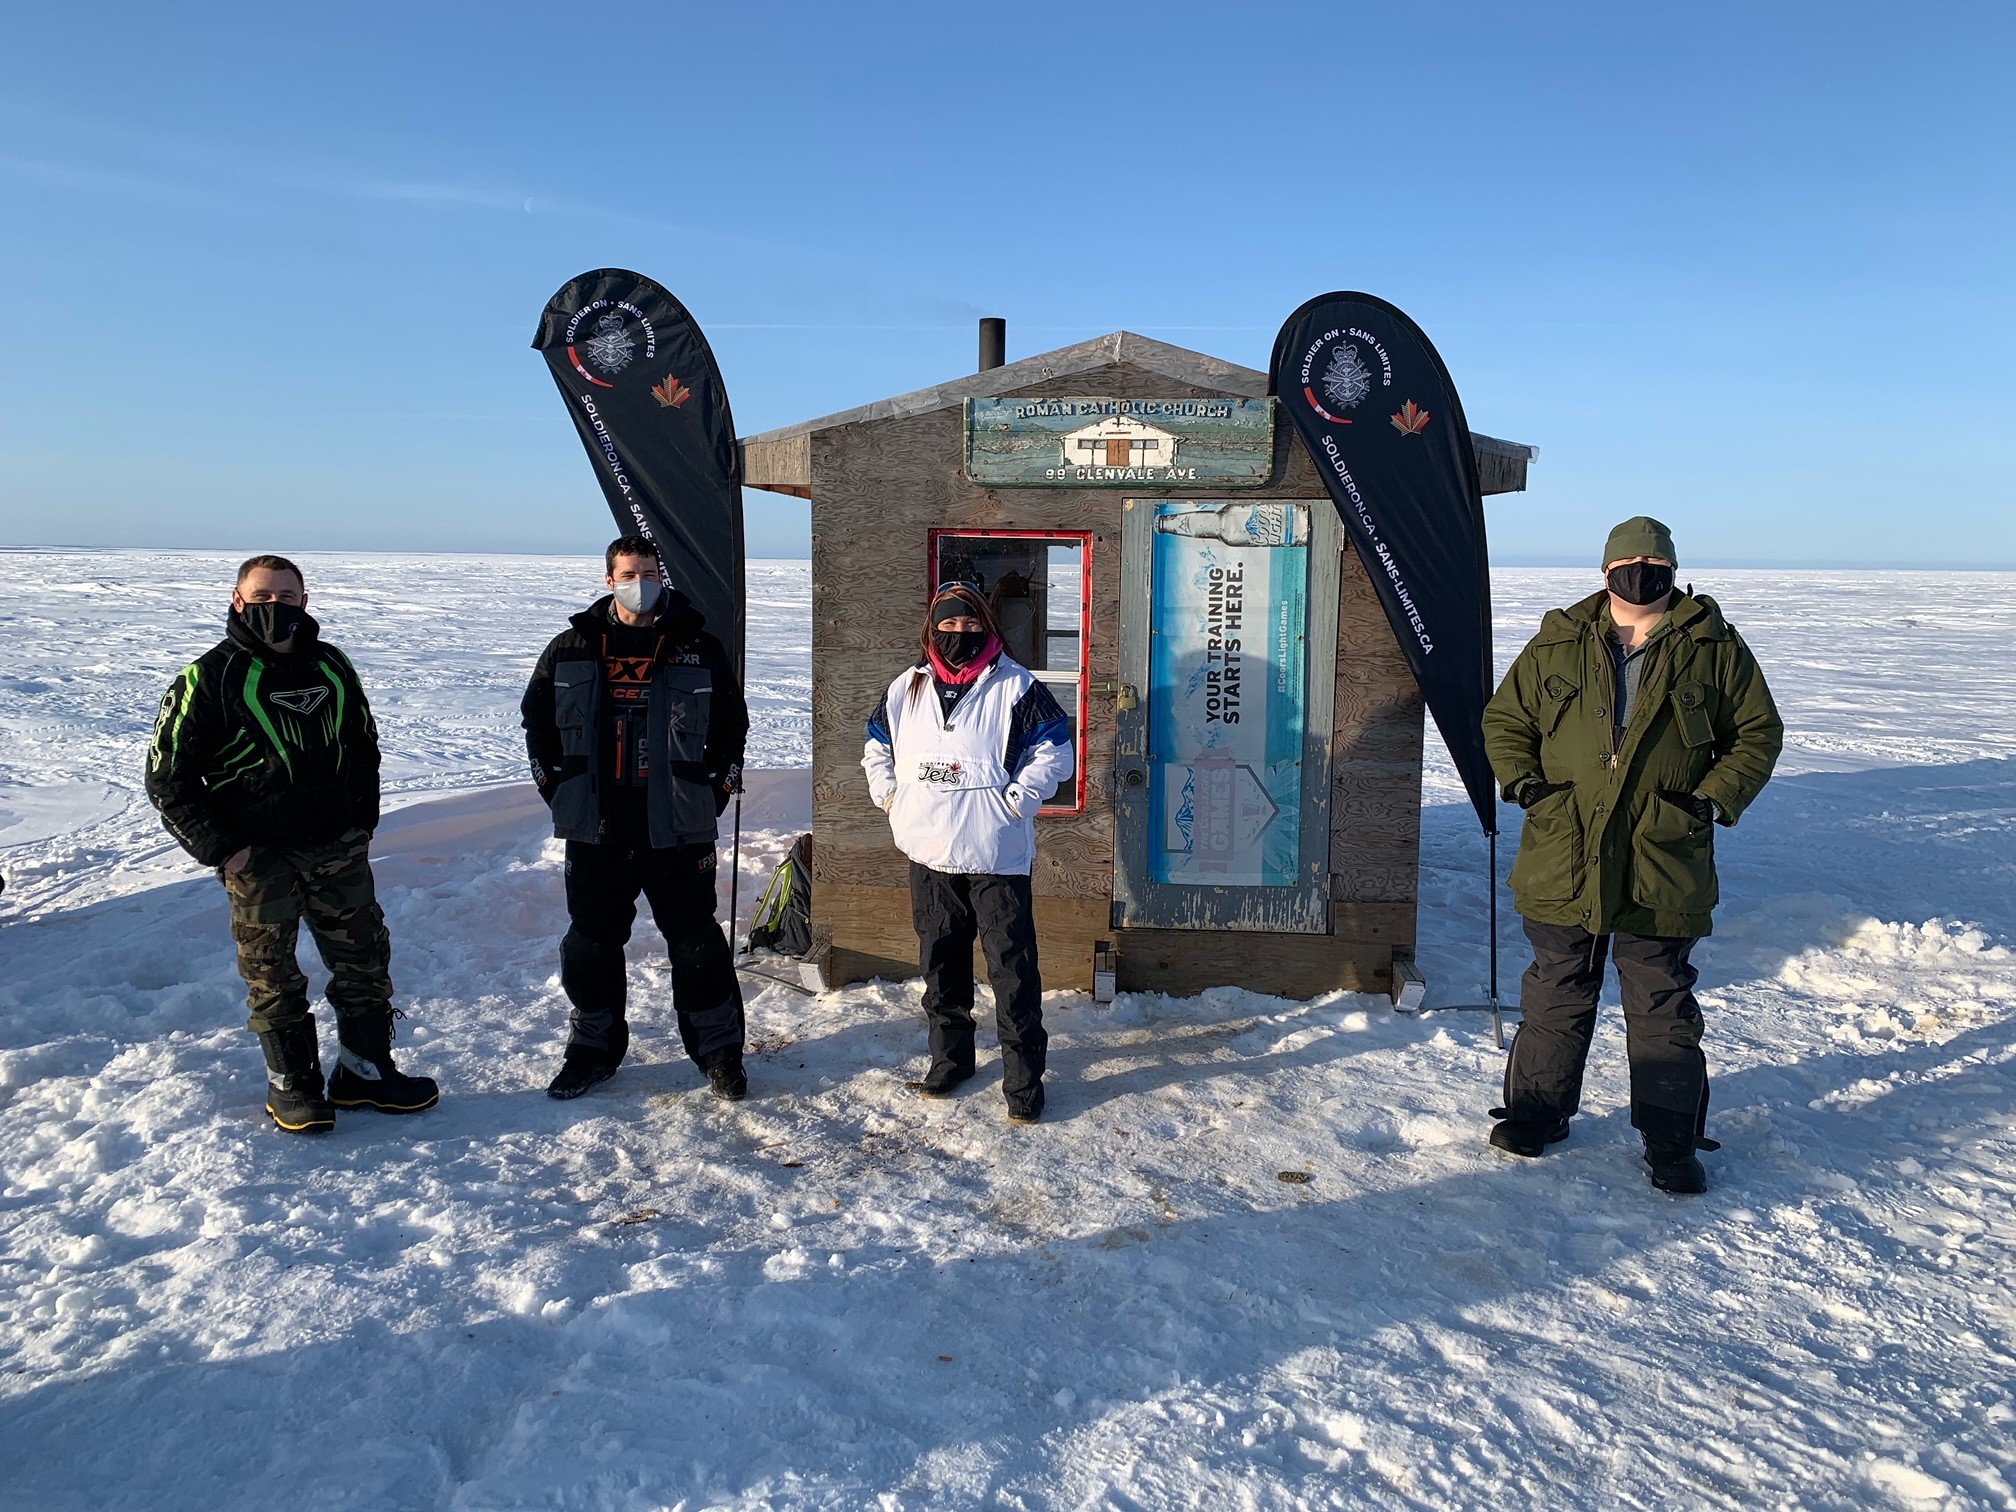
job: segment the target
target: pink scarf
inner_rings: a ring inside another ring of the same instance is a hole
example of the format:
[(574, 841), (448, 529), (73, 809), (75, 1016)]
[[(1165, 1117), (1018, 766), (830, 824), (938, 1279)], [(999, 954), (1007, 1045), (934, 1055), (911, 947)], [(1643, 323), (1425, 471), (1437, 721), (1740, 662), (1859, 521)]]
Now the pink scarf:
[(939, 681), (952, 686), (965, 686), (975, 681), (980, 674), (1001, 652), (1003, 647), (998, 635), (991, 635), (977, 656), (962, 667), (954, 668), (942, 660), (935, 646), (928, 648), (928, 659), (934, 675)]

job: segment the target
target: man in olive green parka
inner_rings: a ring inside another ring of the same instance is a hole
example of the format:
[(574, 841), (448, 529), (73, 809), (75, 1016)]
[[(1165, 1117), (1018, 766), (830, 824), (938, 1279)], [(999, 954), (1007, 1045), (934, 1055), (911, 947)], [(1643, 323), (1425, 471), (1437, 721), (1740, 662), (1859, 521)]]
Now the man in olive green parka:
[(1657, 520), (1639, 516), (1613, 529), (1602, 556), (1607, 588), (1564, 610), (1551, 610), (1485, 709), (1484, 740), (1503, 795), (1526, 812), (1510, 886), (1536, 959), (1522, 980), (1522, 1025), (1511, 1047), (1493, 1145), (1529, 1157), (1566, 1136), (1579, 1098), (1608, 951), (1617, 961), (1631, 1069), (1632, 1123), (1643, 1135), (1654, 1184), (1670, 1191), (1704, 1191), (1706, 1179), (1694, 1150), (1716, 1147), (1704, 1138), (1708, 1085), (1690, 951), (1709, 930), (1719, 894), (1714, 858), (1714, 827), (1734, 825), (1768, 781), (1782, 745), (1783, 728), (1758, 662), (1711, 598), (1673, 591), (1677, 559), (1670, 532)]

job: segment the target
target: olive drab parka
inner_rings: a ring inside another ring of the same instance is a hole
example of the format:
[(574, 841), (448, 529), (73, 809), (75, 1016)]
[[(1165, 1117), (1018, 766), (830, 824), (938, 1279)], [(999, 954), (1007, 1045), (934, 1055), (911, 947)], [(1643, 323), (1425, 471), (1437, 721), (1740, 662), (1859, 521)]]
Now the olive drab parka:
[(1574, 786), (1543, 798), (1528, 811), (1510, 882), (1518, 912), (1536, 922), (1665, 937), (1705, 937), (1719, 896), (1712, 826), (1659, 795), (1660, 789), (1712, 799), (1724, 824), (1733, 825), (1769, 780), (1783, 742), (1782, 724), (1756, 658), (1710, 597), (1679, 594), (1648, 638), (1629, 726), (1617, 737), (1612, 716), (1617, 682), (1607, 592), (1599, 592), (1567, 609), (1550, 611), (1487, 705), (1483, 721), (1487, 753), (1507, 801), (1529, 777)]

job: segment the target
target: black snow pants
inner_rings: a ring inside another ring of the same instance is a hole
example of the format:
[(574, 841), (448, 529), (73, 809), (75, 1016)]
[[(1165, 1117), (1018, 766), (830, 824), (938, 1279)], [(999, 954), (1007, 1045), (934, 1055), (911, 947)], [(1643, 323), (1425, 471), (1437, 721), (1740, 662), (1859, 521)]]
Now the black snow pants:
[(687, 1054), (698, 1063), (722, 1048), (742, 1048), (745, 1031), (743, 1002), (730, 948), (716, 920), (716, 852), (712, 843), (657, 849), (646, 844), (569, 842), (566, 847), (566, 895), (570, 928), (561, 945), (563, 988), (572, 1006), (568, 1051), (606, 1056), (612, 1065), (621, 1061), (628, 1048), (625, 952), (641, 890), (667, 943), (672, 973), (672, 998), (681, 1039)]
[(1696, 940), (1627, 934), (1593, 938), (1585, 929), (1522, 920), (1535, 960), (1522, 979), (1521, 1023), (1509, 1052), (1505, 1076), (1503, 1117), (1550, 1125), (1579, 1111), (1585, 1065), (1595, 1027), (1607, 949), (1614, 956), (1620, 984), (1630, 1072), (1632, 1122), (1650, 1143), (1691, 1146), (1704, 1130), (1709, 1093), (1706, 1063), (1700, 1048), (1703, 1021), (1692, 989), (1699, 975), (1688, 959)]
[(1039, 1085), (1046, 1067), (1048, 1037), (1042, 1023), (1040, 982), (1030, 880), (1026, 875), (972, 875), (941, 873), (913, 861), (909, 870), (914, 923), (920, 944), (920, 965), (925, 984), (923, 1001), (933, 1066), (950, 1065), (970, 1073), (975, 1064), (973, 949), (977, 938), (983, 949), (996, 1002), (996, 1021), (1003, 1062), (1003, 1091), (1012, 1099)]

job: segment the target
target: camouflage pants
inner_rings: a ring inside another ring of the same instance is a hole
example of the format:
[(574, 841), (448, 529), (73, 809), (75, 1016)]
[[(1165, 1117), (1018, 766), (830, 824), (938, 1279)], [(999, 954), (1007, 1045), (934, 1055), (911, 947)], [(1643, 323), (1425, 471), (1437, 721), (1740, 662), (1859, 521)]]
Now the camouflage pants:
[(249, 1029), (258, 1034), (285, 1028), (308, 1017), (307, 980), (295, 957), (299, 925), (304, 920), (331, 975), (326, 996), (340, 1019), (388, 1013), (393, 989), (389, 974), (390, 943), (368, 859), (369, 836), (359, 829), (327, 844), (299, 849), (255, 845), (243, 870), (222, 875), (230, 902), (238, 968), (248, 987)]

